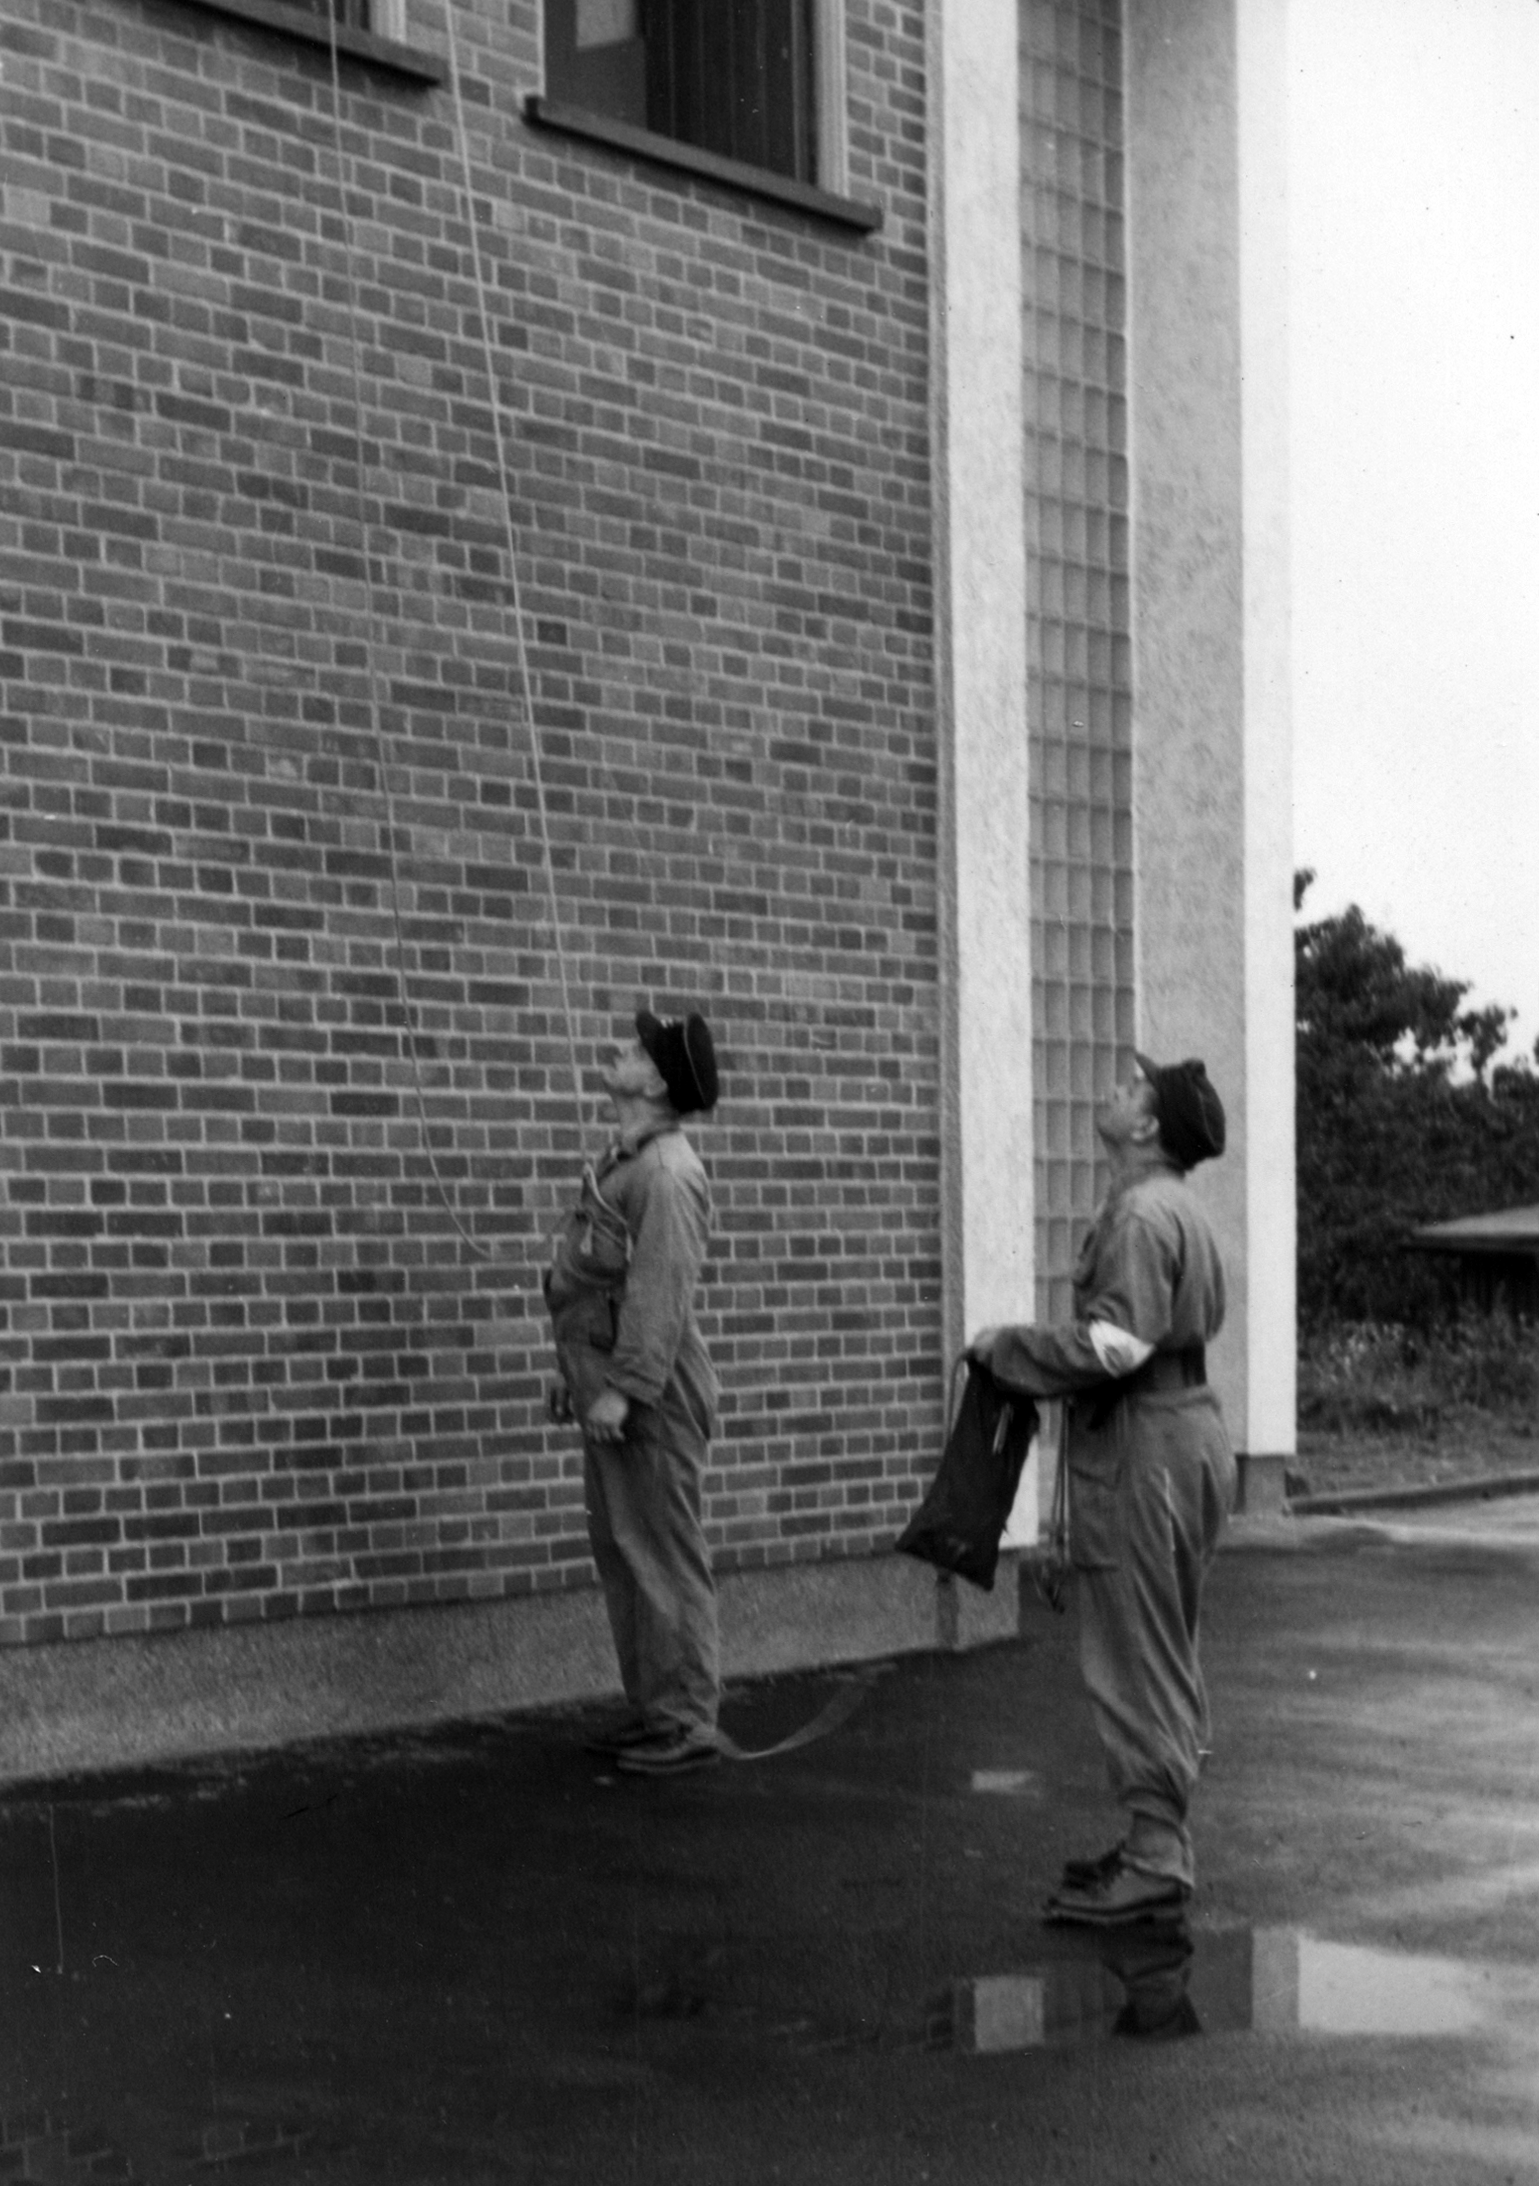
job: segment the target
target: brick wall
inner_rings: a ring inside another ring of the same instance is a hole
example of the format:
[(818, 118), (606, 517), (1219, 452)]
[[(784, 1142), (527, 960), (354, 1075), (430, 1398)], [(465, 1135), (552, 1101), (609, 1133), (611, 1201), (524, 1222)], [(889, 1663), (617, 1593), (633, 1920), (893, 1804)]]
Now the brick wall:
[[(0, 29), (0, 520), (4, 773), (0, 796), (0, 1639), (17, 1642), (515, 1592), (587, 1578), (576, 1447), (540, 1417), (547, 1356), (535, 1277), (579, 1152), (516, 658), (506, 539), (449, 95), (343, 61), (338, 121), (327, 55), (171, 0), (12, 0)], [(533, 0), (498, 0), (457, 17), (563, 925), (583, 1058), (644, 999), (706, 1007), (722, 1043), (727, 1101), (699, 1134), (719, 1202), (704, 1318), (727, 1390), (708, 1519), (723, 1564), (864, 1551), (889, 1542), (933, 1458), (940, 1404), (935, 855), (920, 9), (850, 0), (851, 191), (885, 205), (874, 239), (525, 126), (517, 98), (536, 84)], [(442, 16), (422, 5), (409, 35), (442, 52)]]

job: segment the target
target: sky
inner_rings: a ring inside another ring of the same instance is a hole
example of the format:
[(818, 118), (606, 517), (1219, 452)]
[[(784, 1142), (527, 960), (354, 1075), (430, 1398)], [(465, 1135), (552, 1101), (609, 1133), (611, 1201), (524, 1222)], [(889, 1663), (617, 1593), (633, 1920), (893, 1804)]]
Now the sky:
[(1317, 916), (1355, 902), (1419, 962), (1471, 983), (1470, 1001), (1518, 1007), (1507, 1054), (1529, 1052), (1539, 1031), (1539, 0), (1288, 0), (1295, 863), (1317, 869), (1307, 908)]

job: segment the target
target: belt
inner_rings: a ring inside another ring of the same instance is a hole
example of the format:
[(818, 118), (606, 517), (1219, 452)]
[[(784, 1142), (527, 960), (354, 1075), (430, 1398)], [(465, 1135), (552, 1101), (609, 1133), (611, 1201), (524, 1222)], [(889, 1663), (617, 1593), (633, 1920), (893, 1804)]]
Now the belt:
[(1128, 1386), (1161, 1391), (1205, 1385), (1207, 1380), (1205, 1346), (1198, 1344), (1176, 1352), (1155, 1352), (1135, 1374), (1129, 1377)]
[(1174, 1352), (1156, 1352), (1137, 1370), (1129, 1376), (1085, 1394), (1086, 1423), (1093, 1431), (1104, 1427), (1119, 1405), (1135, 1394), (1176, 1390), (1204, 1386), (1207, 1380), (1205, 1346), (1199, 1344)]

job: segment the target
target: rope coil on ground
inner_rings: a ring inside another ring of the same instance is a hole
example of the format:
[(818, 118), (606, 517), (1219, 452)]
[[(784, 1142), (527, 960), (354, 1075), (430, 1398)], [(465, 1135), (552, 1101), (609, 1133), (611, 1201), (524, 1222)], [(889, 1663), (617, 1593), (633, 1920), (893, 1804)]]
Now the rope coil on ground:
[(856, 1712), (868, 1696), (880, 1672), (873, 1670), (857, 1675), (835, 1692), (807, 1722), (786, 1737), (767, 1747), (746, 1750), (727, 1734), (718, 1730), (717, 1744), (724, 1757), (737, 1762), (754, 1762), (782, 1756), (818, 1741), (842, 1727)]

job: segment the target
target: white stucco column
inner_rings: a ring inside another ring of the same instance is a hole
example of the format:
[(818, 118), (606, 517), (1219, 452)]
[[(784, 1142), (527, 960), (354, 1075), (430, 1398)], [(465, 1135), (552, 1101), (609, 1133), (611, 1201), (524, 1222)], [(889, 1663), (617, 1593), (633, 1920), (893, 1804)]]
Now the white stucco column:
[[(1032, 1034), (1028, 848), (1018, 32), (1015, 0), (939, 0), (929, 11), (932, 294), (943, 961), (943, 1183), (946, 1225), (944, 1314), (948, 1354), (984, 1323), (1031, 1318), (1033, 1302)], [(1035, 1478), (1023, 1484), (1022, 1506), (1035, 1496)]]
[(1293, 1442), (1294, 1308), (1293, 1042), (1287, 509), (1286, 0), (1132, 0), (1126, 18), (1134, 611), (1136, 913), (1139, 1043), (1161, 1060), (1202, 1054), (1229, 1111), (1229, 1152), (1193, 1178), (1218, 1227), (1229, 1272), (1229, 1318), (1209, 1361), (1244, 1468), (1247, 1502), (1275, 1501)]
[(1292, 764), (1290, 661), (1288, 397), (1289, 288), (1286, 155), (1287, 0), (1237, 0), (1243, 523), (1246, 1095), (1248, 1292), (1245, 1448), (1251, 1504), (1281, 1496), (1282, 1460), (1296, 1449), (1296, 1218), (1294, 1142), (1294, 1040)]

